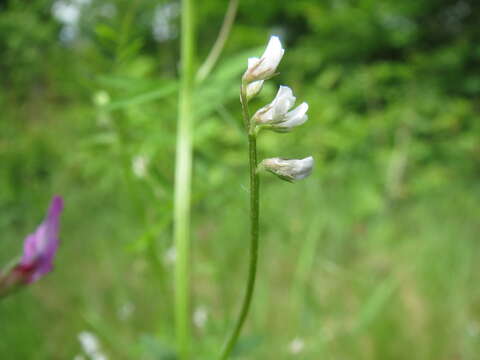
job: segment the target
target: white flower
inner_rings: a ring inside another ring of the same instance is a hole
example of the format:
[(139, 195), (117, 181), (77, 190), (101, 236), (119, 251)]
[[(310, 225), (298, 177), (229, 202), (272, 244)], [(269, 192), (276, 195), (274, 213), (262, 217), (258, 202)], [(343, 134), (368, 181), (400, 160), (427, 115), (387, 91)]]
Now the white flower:
[(280, 86), (276, 96), (273, 101), (269, 104), (260, 109), (255, 113), (254, 117), (257, 123), (269, 124), (278, 122), (282, 121), (285, 115), (290, 108), (295, 104), (296, 98), (293, 94), (292, 90), (287, 86)]
[(248, 67), (243, 77), (244, 81), (248, 83), (255, 81), (261, 80), (265, 80), (271, 77), (275, 74), (276, 69), (284, 54), (284, 50), (278, 37), (276, 36), (271, 36), (268, 44), (266, 48), (264, 53), (261, 58), (248, 58)]
[(62, 1), (56, 1), (53, 3), (52, 10), (53, 16), (59, 21), (65, 24), (77, 24), (81, 14), (81, 10), (79, 4)]
[(293, 110), (289, 112), (295, 103), (296, 99), (291, 89), (287, 86), (280, 86), (280, 87), (274, 100), (269, 104), (257, 111), (254, 116), (254, 119), (256, 123), (265, 127), (281, 132), (288, 132), (294, 127), (301, 125), (309, 119), (306, 113), (308, 109), (308, 104), (304, 102)]
[(303, 339), (296, 337), (291, 341), (289, 345), (289, 349), (292, 354), (298, 354), (304, 350), (305, 344), (303, 340)]
[(175, 246), (172, 246), (166, 250), (164, 256), (163, 260), (166, 265), (171, 265), (175, 264), (177, 256)]
[(144, 178), (147, 174), (149, 163), (149, 159), (147, 156), (141, 155), (136, 155), (132, 160), (132, 170), (135, 176), (139, 178)]
[(95, 334), (92, 333), (87, 331), (83, 331), (78, 334), (78, 338), (85, 353), (90, 354), (98, 351), (99, 347), (99, 344), (98, 339)]
[(120, 320), (125, 321), (129, 319), (132, 315), (135, 310), (135, 306), (134, 304), (130, 302), (125, 302), (118, 310), (118, 316)]
[(303, 159), (293, 159), (271, 158), (263, 160), (259, 165), (259, 168), (263, 168), (272, 173), (278, 176), (282, 179), (291, 182), (305, 178), (310, 175), (313, 168), (314, 162), (314, 158), (310, 156)]
[(107, 357), (102, 353), (98, 339), (95, 334), (87, 331), (83, 331), (78, 334), (78, 338), (83, 350), (88, 356), (92, 360), (107, 360)]
[(208, 320), (208, 310), (203, 306), (201, 306), (196, 309), (195, 310), (193, 314), (193, 322), (198, 328), (203, 329), (205, 326)]
[(153, 38), (158, 42), (164, 42), (176, 38), (178, 34), (178, 31), (175, 20), (178, 16), (180, 12), (180, 3), (171, 1), (173, 2), (167, 2), (156, 6), (154, 10), (152, 25)]

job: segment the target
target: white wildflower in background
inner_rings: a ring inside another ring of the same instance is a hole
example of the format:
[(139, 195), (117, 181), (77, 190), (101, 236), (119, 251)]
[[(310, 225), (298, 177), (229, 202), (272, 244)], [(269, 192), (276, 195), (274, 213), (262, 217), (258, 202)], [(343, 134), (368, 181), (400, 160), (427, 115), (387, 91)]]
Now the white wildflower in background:
[(289, 349), (290, 353), (295, 355), (300, 353), (304, 350), (305, 346), (304, 340), (300, 338), (296, 337), (291, 341), (289, 345)]
[(162, 4), (157, 6), (154, 11), (154, 15), (152, 25), (152, 30), (154, 39), (159, 42), (162, 42), (173, 39), (178, 36), (178, 30), (174, 20), (180, 13), (180, 4), (177, 2), (169, 2), (171, 3)]
[(280, 86), (280, 87), (274, 100), (269, 104), (257, 111), (254, 116), (255, 122), (259, 125), (268, 125), (274, 130), (282, 132), (290, 131), (292, 128), (304, 124), (308, 119), (306, 113), (308, 109), (308, 104), (304, 102), (292, 111), (288, 111), (294, 106), (296, 99), (292, 91), (288, 86)]
[(87, 354), (89, 354), (98, 350), (99, 346), (99, 342), (97, 338), (93, 333), (85, 331), (79, 333), (78, 338), (83, 349)]
[(80, 15), (80, 8), (77, 3), (62, 1), (55, 1), (52, 6), (52, 13), (55, 18), (60, 22), (71, 25), (75, 24), (78, 22)]
[(139, 178), (144, 178), (147, 174), (148, 167), (149, 163), (149, 159), (147, 156), (143, 155), (136, 155), (132, 160), (132, 170), (135, 176)]
[(293, 159), (271, 158), (263, 160), (259, 165), (259, 168), (262, 168), (278, 176), (282, 179), (291, 182), (305, 178), (310, 175), (314, 164), (314, 160), (312, 156), (302, 159)]
[(86, 331), (83, 331), (78, 334), (78, 339), (81, 345), (83, 350), (88, 357), (92, 360), (106, 360), (108, 359), (103, 353), (100, 348), (100, 344), (98, 339), (94, 333)]
[(93, 101), (96, 106), (101, 107), (106, 105), (111, 101), (110, 96), (108, 92), (104, 90), (100, 90), (96, 92), (95, 93), (93, 97)]
[(69, 43), (73, 41), (77, 37), (79, 25), (79, 22), (82, 10), (82, 7), (86, 6), (90, 4), (91, 0), (74, 0), (68, 1), (62, 0), (58, 0), (53, 3), (51, 11), (54, 18), (58, 21), (63, 25), (60, 32), (60, 40), (65, 43)]
[(174, 246), (172, 246), (166, 250), (164, 256), (164, 263), (167, 265), (174, 265), (174, 264), (176, 261), (176, 250)]
[(205, 326), (208, 320), (208, 312), (205, 306), (200, 306), (195, 309), (195, 310), (193, 314), (193, 321), (194, 325), (202, 330)]
[(123, 321), (125, 321), (129, 319), (132, 315), (135, 310), (135, 306), (134, 304), (130, 302), (127, 302), (125, 303), (119, 307), (118, 312), (118, 318)]
[(261, 58), (257, 58), (253, 57), (248, 59), (248, 66), (246, 71), (243, 76), (243, 80), (248, 83), (261, 80), (265, 80), (275, 75), (276, 70), (284, 54), (284, 50), (278, 37), (276, 36), (272, 36), (269, 41), (264, 53)]

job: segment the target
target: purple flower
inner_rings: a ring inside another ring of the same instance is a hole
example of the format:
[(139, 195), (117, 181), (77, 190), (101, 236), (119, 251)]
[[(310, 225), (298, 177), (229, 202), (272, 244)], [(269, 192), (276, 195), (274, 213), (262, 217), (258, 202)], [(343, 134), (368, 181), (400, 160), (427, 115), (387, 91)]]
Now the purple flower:
[(36, 281), (53, 269), (53, 262), (59, 243), (59, 218), (63, 208), (63, 200), (60, 196), (56, 196), (52, 199), (47, 216), (43, 222), (38, 227), (35, 232), (27, 236), (24, 242), (23, 254), (18, 264), (13, 269), (14, 277), (18, 277), (17, 280), (24, 283), (31, 283)]

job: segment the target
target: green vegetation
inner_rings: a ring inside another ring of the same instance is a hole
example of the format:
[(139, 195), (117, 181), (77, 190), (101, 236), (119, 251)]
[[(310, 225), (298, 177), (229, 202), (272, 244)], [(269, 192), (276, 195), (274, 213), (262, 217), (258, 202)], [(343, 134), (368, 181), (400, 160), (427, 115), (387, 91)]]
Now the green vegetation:
[[(248, 263), (248, 157), (237, 87), (249, 56), (259, 56), (270, 34), (279, 34), (287, 51), (276, 76), (250, 105), (251, 111), (271, 101), (279, 85), (287, 84), (310, 105), (308, 122), (287, 136), (262, 132), (258, 159), (268, 156), (315, 157), (317, 166), (310, 177), (294, 186), (262, 174), (260, 257), (255, 297), (236, 352), (237, 359), (476, 360), (480, 351), (480, 295), (479, 186), (480, 4), (474, 0), (360, 1), (339, 0), (243, 1), (218, 63), (193, 92), (194, 123), (191, 228), (192, 261), (193, 359), (215, 359), (238, 314)], [(0, 354), (2, 359), (61, 360), (84, 354), (77, 337), (84, 330), (95, 334), (109, 359), (175, 360), (174, 298), (172, 253), (175, 152), (178, 109), (180, 8), (178, 2), (6, 0), (0, 2), (0, 264), (19, 254), (24, 237), (40, 222), (52, 194), (59, 193), (66, 199), (56, 271), (29, 288), (0, 302)], [(215, 42), (228, 4), (223, 0), (196, 1), (196, 69), (203, 62)]]

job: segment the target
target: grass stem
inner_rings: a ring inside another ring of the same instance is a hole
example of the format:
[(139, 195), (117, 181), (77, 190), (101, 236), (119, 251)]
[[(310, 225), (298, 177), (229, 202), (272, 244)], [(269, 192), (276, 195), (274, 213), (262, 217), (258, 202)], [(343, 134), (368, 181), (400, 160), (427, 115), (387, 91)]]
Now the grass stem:
[(213, 46), (204, 63), (200, 67), (197, 73), (196, 80), (201, 83), (209, 74), (213, 68), (217, 61), (224, 47), (233, 25), (236, 15), (238, 7), (239, 0), (230, 0), (226, 14), (218, 36)]
[(175, 273), (175, 315), (177, 348), (179, 360), (189, 360), (191, 348), (190, 311), (190, 214), (191, 192), (192, 158), (192, 143), (193, 133), (192, 124), (193, 120), (192, 107), (192, 102), (194, 79), (194, 35), (193, 0), (182, 0), (181, 39), (181, 66), (179, 100), (179, 108), (176, 151), (175, 186), (174, 205), (174, 240), (176, 252)]

